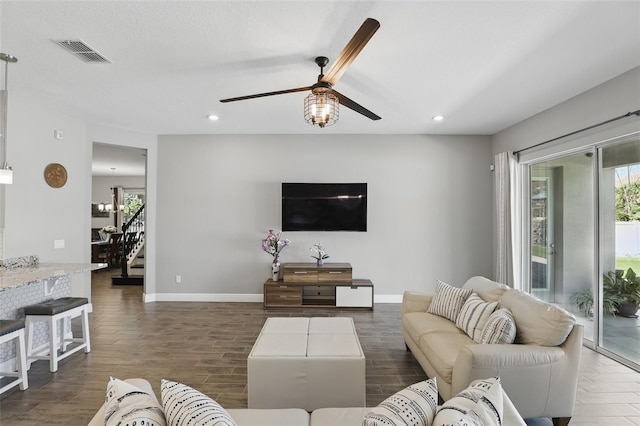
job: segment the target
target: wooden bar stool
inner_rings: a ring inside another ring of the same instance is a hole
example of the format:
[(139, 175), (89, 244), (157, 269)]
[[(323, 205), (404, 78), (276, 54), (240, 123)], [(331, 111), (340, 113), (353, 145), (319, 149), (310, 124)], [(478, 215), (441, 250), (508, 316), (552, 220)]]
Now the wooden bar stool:
[(0, 394), (20, 384), (20, 390), (26, 390), (28, 386), (25, 343), (25, 321), (22, 319), (18, 320), (0, 320), (0, 344), (6, 343), (15, 340), (16, 348), (16, 371), (5, 372), (0, 370), (0, 376), (13, 377), (17, 378), (0, 388)]
[[(89, 302), (87, 298), (65, 297), (25, 307), (27, 344), (27, 360), (29, 364), (34, 360), (50, 360), (50, 372), (58, 371), (58, 361), (63, 359), (82, 349), (86, 353), (90, 352), (90, 341), (88, 315)], [(33, 355), (33, 335), (35, 322), (47, 322), (49, 329), (49, 350), (48, 355)], [(66, 338), (65, 334), (71, 319), (78, 316), (82, 316), (82, 338)], [(68, 343), (82, 343), (69, 351), (66, 351)], [(62, 326), (58, 334), (57, 326), (57, 320), (62, 320)], [(58, 355), (58, 342), (62, 353)]]

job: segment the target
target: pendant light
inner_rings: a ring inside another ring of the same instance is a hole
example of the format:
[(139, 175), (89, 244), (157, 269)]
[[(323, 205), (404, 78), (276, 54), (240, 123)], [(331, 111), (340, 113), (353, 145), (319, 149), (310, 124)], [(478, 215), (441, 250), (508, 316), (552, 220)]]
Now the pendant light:
[(17, 58), (13, 56), (4, 53), (0, 53), (0, 60), (5, 61), (4, 83), (4, 87), (0, 94), (0, 106), (2, 109), (2, 123), (0, 123), (0, 152), (2, 156), (0, 159), (0, 184), (13, 184), (13, 171), (6, 161), (7, 137), (8, 98), (7, 81), (8, 83), (8, 63), (13, 63), (17, 62)]

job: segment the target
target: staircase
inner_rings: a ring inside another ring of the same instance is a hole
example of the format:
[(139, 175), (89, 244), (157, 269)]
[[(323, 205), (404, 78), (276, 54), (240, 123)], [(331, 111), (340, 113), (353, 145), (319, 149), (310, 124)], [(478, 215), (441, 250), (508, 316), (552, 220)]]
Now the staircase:
[(144, 204), (139, 209), (127, 223), (122, 226), (123, 236), (122, 240), (121, 259), (121, 274), (112, 276), (112, 285), (143, 285), (144, 281), (144, 247), (145, 243), (144, 230)]

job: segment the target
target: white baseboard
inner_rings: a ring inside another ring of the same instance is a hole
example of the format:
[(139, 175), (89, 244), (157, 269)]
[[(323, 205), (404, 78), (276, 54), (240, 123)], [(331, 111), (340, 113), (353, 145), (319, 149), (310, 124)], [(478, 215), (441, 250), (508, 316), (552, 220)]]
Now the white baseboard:
[(402, 303), (402, 301), (403, 295), (401, 294), (399, 295), (374, 295), (374, 303), (383, 303), (381, 304), (390, 303)]
[[(142, 294), (144, 303), (155, 302), (246, 302), (253, 302), (262, 303), (264, 299), (262, 294), (222, 294), (208, 293), (204, 294), (200, 293), (158, 293), (146, 294)], [(374, 295), (374, 303), (402, 303), (402, 295)]]

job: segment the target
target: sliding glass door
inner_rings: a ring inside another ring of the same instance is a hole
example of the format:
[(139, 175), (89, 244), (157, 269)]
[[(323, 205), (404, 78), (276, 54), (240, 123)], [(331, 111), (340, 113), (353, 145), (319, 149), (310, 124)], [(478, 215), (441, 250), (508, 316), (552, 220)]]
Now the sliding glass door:
[(588, 326), (585, 331), (586, 337), (592, 339), (591, 310), (579, 311), (572, 302), (577, 293), (592, 294), (594, 287), (595, 266), (594, 243), (595, 228), (594, 213), (594, 175), (593, 156), (591, 152), (587, 152), (563, 157), (531, 165), (529, 169), (530, 183), (529, 237), (530, 245), (530, 285), (531, 293), (545, 301), (557, 304), (573, 312)]
[(602, 309), (599, 346), (619, 357), (636, 364), (640, 364), (640, 322), (636, 314), (640, 300), (640, 285), (634, 275), (640, 275), (640, 140), (636, 139), (599, 148), (599, 154), (601, 159), (599, 191), (600, 211), (600, 240), (602, 300), (600, 304)]
[(585, 325), (585, 337), (591, 347), (635, 368), (640, 369), (640, 321), (637, 313), (640, 302), (640, 138), (635, 136), (607, 142), (583, 152), (557, 156), (537, 162), (533, 160), (527, 163), (528, 189), (528, 282), (531, 293), (546, 301), (563, 307), (575, 315), (579, 323)]

